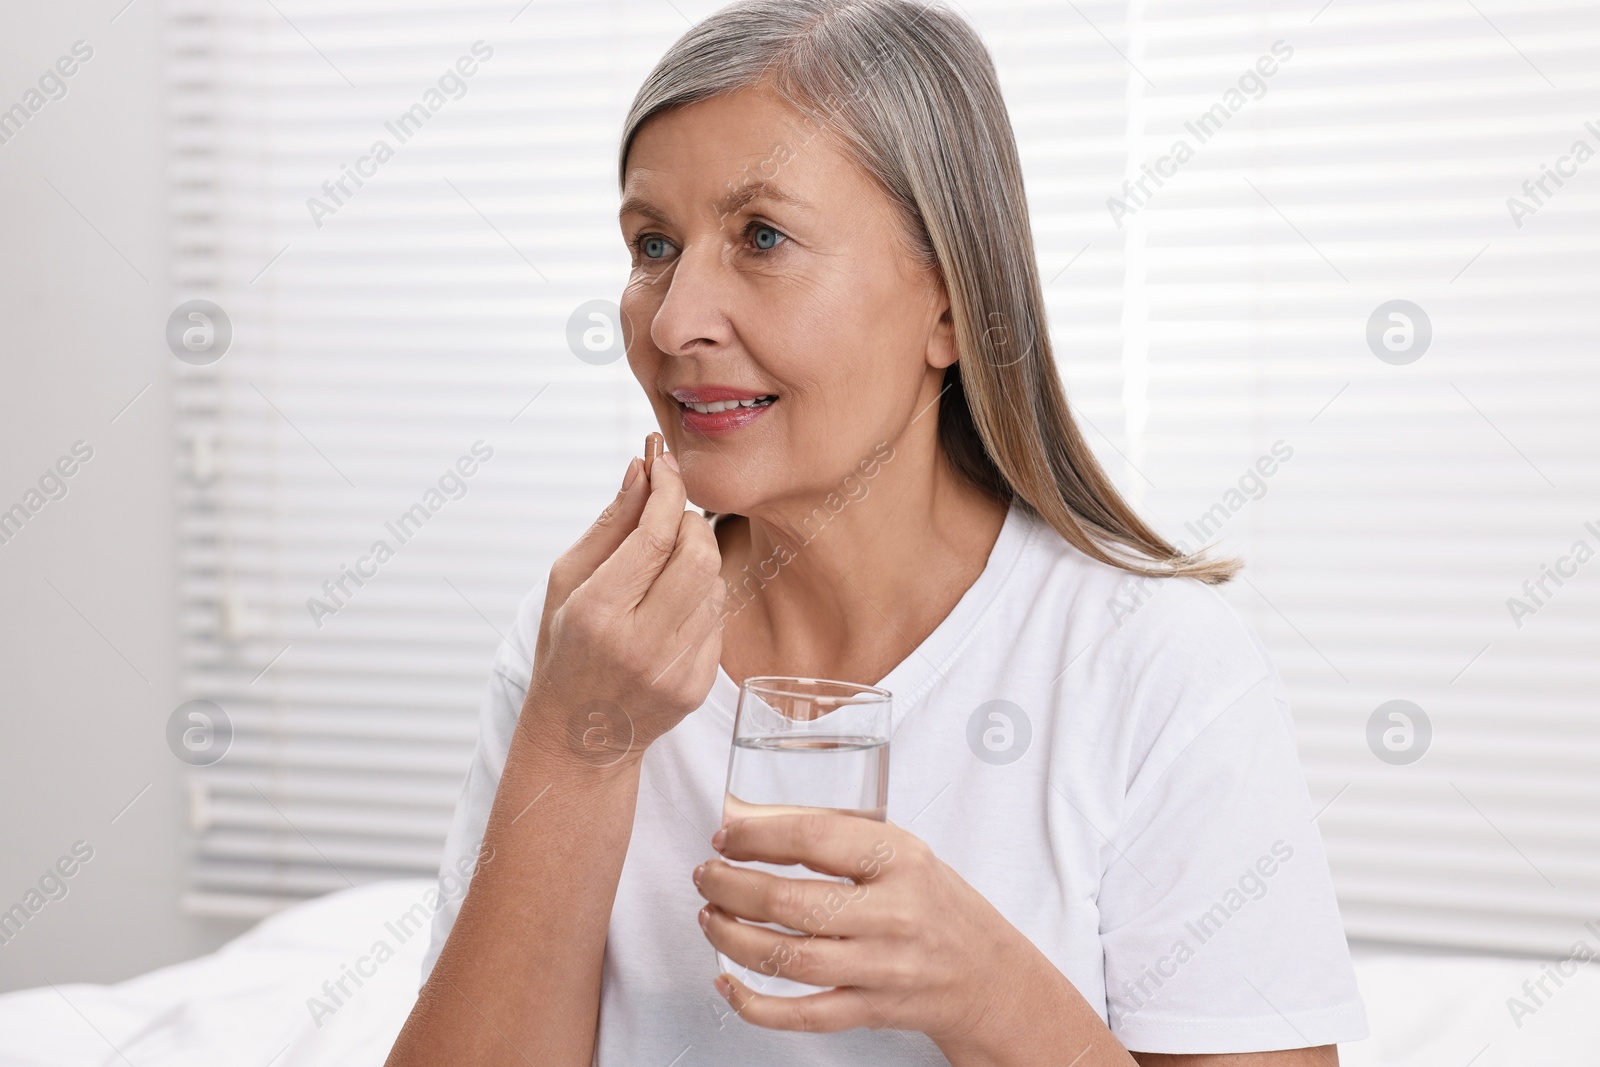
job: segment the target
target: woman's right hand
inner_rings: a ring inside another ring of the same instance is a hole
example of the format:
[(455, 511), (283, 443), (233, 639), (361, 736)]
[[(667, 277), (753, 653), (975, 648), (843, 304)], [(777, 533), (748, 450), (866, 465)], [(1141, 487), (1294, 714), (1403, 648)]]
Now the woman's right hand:
[(703, 703), (715, 679), (722, 651), (722, 615), (726, 593), (719, 548), (709, 522), (699, 513), (685, 510), (686, 491), (675, 460), (663, 455), (646, 475), (638, 457), (629, 462), (629, 481), (591, 527), (551, 566), (537, 643), (533, 674), (518, 729), (533, 731), (543, 747), (554, 744), (592, 766), (608, 766), (640, 758), (647, 746)]

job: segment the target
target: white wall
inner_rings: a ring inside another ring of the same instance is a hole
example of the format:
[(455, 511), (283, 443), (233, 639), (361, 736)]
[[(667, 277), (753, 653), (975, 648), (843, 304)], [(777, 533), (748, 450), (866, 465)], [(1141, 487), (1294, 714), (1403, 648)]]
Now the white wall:
[(241, 927), (183, 915), (177, 905), (183, 859), (181, 770), (163, 739), (166, 719), (177, 703), (169, 360), (162, 335), (168, 310), (161, 7), (155, 0), (137, 0), (118, 16), (125, 0), (63, 5), (9, 1), (0, 6), (0, 110), (20, 102), (47, 69), (82, 39), (94, 53), (67, 82), (66, 96), (46, 102), (0, 150), (0, 505), (19, 504), (47, 468), (82, 439), (94, 454), (69, 480), (66, 497), (46, 503), (0, 551), (0, 912), (11, 908), (80, 840), (94, 855), (67, 881), (67, 896), (46, 903), (0, 951), (0, 991), (50, 982), (112, 981), (210, 950)]

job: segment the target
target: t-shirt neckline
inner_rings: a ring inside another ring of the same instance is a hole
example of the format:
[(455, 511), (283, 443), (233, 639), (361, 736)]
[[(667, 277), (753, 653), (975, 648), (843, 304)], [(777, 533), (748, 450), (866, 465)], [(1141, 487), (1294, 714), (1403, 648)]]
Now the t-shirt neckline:
[[(906, 715), (937, 682), (971, 636), (976, 625), (1003, 588), (1026, 547), (1037, 533), (1037, 525), (1014, 498), (982, 571), (936, 628), (875, 685), (893, 693), (892, 734)], [(719, 662), (715, 680), (707, 700), (732, 725), (740, 689)]]

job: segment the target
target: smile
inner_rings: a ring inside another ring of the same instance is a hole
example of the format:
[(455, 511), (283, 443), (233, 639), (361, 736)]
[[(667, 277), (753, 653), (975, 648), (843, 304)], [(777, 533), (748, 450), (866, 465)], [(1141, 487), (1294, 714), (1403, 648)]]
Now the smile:
[(687, 432), (709, 436), (727, 434), (742, 428), (760, 417), (780, 399), (776, 394), (755, 394), (737, 395), (735, 390), (717, 387), (700, 390), (680, 390), (673, 396), (680, 408), (682, 426)]

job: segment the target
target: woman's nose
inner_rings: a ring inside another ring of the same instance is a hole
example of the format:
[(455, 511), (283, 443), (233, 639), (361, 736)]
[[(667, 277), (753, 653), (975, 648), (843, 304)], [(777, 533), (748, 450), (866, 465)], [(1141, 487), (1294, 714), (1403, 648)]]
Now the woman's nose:
[(729, 342), (732, 336), (727, 304), (729, 289), (721, 260), (720, 242), (706, 241), (697, 248), (684, 249), (663, 283), (668, 286), (651, 324), (651, 336), (657, 348), (664, 353), (683, 355), (705, 348), (717, 348)]

